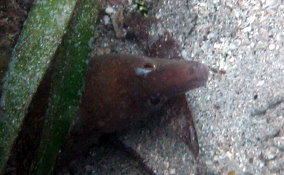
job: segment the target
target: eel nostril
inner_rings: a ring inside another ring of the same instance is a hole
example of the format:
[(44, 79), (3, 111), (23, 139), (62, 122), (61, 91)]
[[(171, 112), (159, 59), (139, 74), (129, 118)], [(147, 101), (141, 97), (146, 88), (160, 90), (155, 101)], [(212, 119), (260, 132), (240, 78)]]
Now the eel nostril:
[(157, 67), (155, 65), (150, 63), (147, 63), (143, 65), (143, 68), (145, 69), (152, 70), (153, 70)]

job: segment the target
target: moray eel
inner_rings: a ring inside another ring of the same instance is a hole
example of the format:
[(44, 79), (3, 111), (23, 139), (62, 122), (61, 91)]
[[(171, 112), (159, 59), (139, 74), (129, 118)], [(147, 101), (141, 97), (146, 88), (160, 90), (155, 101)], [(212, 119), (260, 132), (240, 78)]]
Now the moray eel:
[[(105, 55), (91, 58), (85, 84), (78, 116), (78, 120), (75, 125), (66, 144), (67, 148), (64, 155), (59, 157), (68, 157), (76, 152), (79, 154), (82, 147), (87, 145), (92, 142), (91, 139), (104, 133), (110, 133), (120, 131), (132, 126), (139, 121), (144, 120), (152, 113), (160, 109), (167, 100), (182, 94), (191, 89), (197, 88), (205, 85), (208, 78), (208, 67), (202, 64), (194, 61), (153, 58), (137, 56), (119, 55)], [(87, 144), (82, 142), (87, 140)], [(76, 147), (74, 143), (79, 143)], [(71, 158), (67, 158), (69, 161)]]

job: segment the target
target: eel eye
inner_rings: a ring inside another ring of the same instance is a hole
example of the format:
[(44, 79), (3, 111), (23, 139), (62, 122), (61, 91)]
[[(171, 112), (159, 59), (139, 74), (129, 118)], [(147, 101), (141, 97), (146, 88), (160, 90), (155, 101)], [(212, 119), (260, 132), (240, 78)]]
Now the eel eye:
[(152, 105), (156, 105), (160, 103), (161, 101), (161, 99), (156, 97), (152, 97), (149, 99), (149, 103)]
[(147, 104), (152, 107), (156, 107), (161, 105), (165, 103), (167, 100), (167, 98), (162, 96), (156, 97), (157, 96), (153, 96), (151, 97), (147, 100)]
[(156, 97), (152, 96), (152, 98), (151, 96), (149, 100), (148, 98), (148, 104), (151, 105), (155, 106), (158, 105), (165, 103), (167, 100), (167, 98), (163, 96)]

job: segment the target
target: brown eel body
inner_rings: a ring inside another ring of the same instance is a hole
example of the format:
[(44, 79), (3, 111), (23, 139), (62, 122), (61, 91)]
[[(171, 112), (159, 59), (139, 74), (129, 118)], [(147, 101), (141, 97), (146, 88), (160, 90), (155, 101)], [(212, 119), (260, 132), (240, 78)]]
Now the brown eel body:
[[(204, 65), (200, 63), (192, 61), (179, 60), (120, 55), (106, 55), (91, 58), (87, 74), (84, 92), (82, 96), (78, 119), (58, 159), (59, 166), (64, 164), (67, 165), (65, 161), (69, 161), (83, 154), (83, 151), (89, 146), (94, 143), (98, 136), (105, 133), (111, 133), (123, 130), (135, 125), (138, 121), (145, 120), (153, 113), (159, 110), (168, 100), (181, 95), (185, 98), (184, 93), (189, 90), (195, 88), (205, 85), (208, 78), (208, 68)], [(196, 134), (193, 123), (190, 123), (187, 130), (194, 133), (186, 133), (184, 137), (194, 142), (197, 142)], [(195, 144), (189, 143), (189, 145), (194, 145)]]

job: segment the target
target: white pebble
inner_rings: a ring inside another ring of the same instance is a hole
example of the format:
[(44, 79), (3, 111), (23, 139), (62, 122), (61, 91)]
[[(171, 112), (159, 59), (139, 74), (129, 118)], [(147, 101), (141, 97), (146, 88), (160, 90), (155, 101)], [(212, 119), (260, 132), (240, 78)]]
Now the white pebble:
[(172, 168), (171, 168), (169, 173), (172, 175), (176, 174), (176, 169)]
[(219, 3), (219, 0), (213, 0), (214, 5), (215, 4)]
[(267, 154), (267, 159), (270, 160), (274, 160), (276, 157), (276, 155), (272, 154), (268, 155)]
[(251, 26), (249, 26), (245, 28), (241, 31), (246, 32), (250, 32), (251, 30)]
[(199, 3), (199, 6), (204, 7), (208, 6), (207, 5), (206, 3)]
[(114, 9), (111, 7), (107, 7), (105, 10), (106, 13), (110, 15), (114, 13)]
[(208, 39), (211, 39), (216, 37), (216, 34), (214, 32), (210, 32), (207, 36)]
[(270, 44), (269, 46), (269, 50), (274, 50), (276, 46), (274, 45), (276, 44)]
[(282, 34), (277, 34), (276, 37), (276, 41), (281, 42), (283, 42), (284, 40), (284, 35)]
[(104, 25), (106, 25), (110, 23), (110, 17), (106, 15), (104, 16), (103, 17), (103, 21)]
[(273, 140), (273, 144), (279, 149), (284, 150), (284, 136), (282, 137), (275, 137)]
[(264, 81), (263, 80), (259, 81), (256, 85), (257, 86), (262, 86), (264, 83)]
[(188, 54), (186, 50), (182, 50), (181, 55), (185, 60), (188, 56)]
[(223, 46), (221, 44), (217, 43), (216, 42), (213, 46), (215, 49), (219, 49)]
[(255, 15), (253, 15), (249, 17), (248, 16), (247, 21), (250, 25), (251, 24), (255, 21), (256, 18)]
[(237, 45), (234, 43), (230, 43), (229, 46), (230, 49), (233, 50), (237, 48)]
[(266, 2), (264, 6), (266, 8), (270, 8), (271, 9), (276, 7), (280, 5), (281, 4), (281, 0), (266, 0)]

